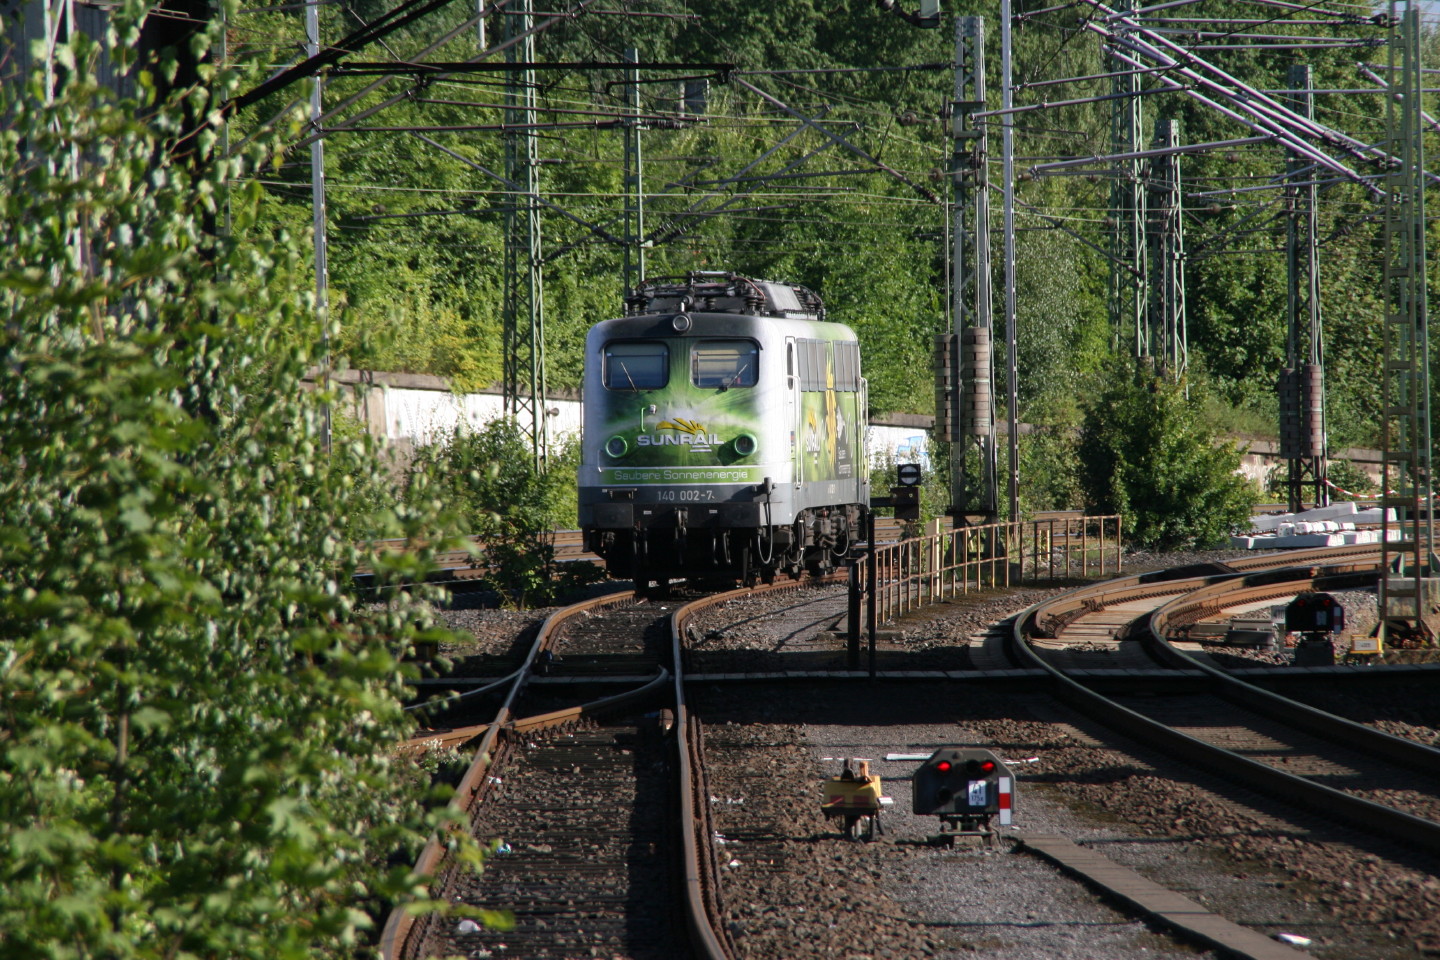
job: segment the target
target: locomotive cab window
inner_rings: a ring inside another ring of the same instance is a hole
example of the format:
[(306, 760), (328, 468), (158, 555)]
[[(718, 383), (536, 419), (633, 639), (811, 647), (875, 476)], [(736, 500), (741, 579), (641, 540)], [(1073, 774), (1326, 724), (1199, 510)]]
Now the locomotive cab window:
[(608, 389), (625, 390), (657, 389), (666, 386), (668, 382), (669, 352), (666, 344), (646, 342), (613, 342), (604, 347), (604, 384)]
[(692, 379), (695, 386), (705, 388), (753, 387), (758, 381), (758, 346), (752, 341), (736, 340), (732, 341), (698, 341), (693, 345), (691, 357)]

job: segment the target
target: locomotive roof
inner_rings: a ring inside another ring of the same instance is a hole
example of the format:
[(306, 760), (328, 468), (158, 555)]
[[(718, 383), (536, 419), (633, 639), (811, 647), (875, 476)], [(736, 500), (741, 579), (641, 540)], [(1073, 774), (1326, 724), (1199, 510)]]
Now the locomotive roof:
[(817, 321), (825, 321), (825, 308), (820, 297), (805, 286), (749, 278), (733, 273), (693, 272), (681, 277), (665, 277), (644, 281), (625, 298), (627, 317), (655, 314), (672, 314), (693, 311), (712, 313), (729, 313)]

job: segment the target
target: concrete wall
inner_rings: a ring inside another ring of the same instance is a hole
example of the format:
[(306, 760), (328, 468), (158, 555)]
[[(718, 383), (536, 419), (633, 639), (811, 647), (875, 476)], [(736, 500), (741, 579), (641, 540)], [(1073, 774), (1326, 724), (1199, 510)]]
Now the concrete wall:
[[(334, 378), (352, 388), (363, 385), (354, 413), (377, 436), (388, 440), (400, 458), (406, 458), (414, 447), (451, 431), (462, 420), (478, 427), (502, 415), (502, 392), (498, 386), (463, 395), (452, 393), (447, 380), (435, 376), (365, 371), (345, 371)], [(868, 434), (872, 465), (893, 462), (919, 462), (928, 473), (932, 469), (926, 443), (933, 417), (905, 413), (872, 416)], [(1263, 485), (1269, 472), (1285, 464), (1278, 454), (1278, 444), (1268, 440), (1239, 437), (1247, 452), (1242, 456), (1241, 473), (1258, 485)], [(581, 429), (581, 402), (577, 391), (557, 391), (546, 403), (552, 438), (578, 435)], [(1348, 459), (1379, 484), (1381, 452), (1358, 448), (1334, 451), (1334, 459)], [(1021, 433), (1031, 432), (1031, 425), (1021, 424)], [(1007, 425), (998, 423), (1002, 436)]]
[[(353, 416), (365, 423), (372, 434), (387, 440), (400, 458), (406, 458), (413, 449), (451, 432), (462, 421), (477, 427), (503, 415), (502, 392), (498, 386), (467, 394), (453, 394), (447, 380), (435, 376), (364, 371), (345, 371), (334, 378), (356, 392)], [(889, 415), (873, 418), (867, 433), (872, 463), (920, 462), (929, 470), (929, 456), (925, 446), (932, 417), (911, 415)], [(578, 436), (581, 430), (581, 403), (575, 391), (558, 391), (546, 401), (551, 438)]]
[[(1275, 468), (1285, 469), (1286, 461), (1279, 456), (1279, 444), (1275, 441), (1250, 438), (1237, 438), (1247, 451), (1242, 455), (1241, 472), (1253, 482), (1263, 487), (1267, 477)], [(1373, 485), (1378, 485), (1381, 480), (1381, 451), (1352, 447), (1330, 451), (1332, 460), (1348, 460), (1368, 477)]]

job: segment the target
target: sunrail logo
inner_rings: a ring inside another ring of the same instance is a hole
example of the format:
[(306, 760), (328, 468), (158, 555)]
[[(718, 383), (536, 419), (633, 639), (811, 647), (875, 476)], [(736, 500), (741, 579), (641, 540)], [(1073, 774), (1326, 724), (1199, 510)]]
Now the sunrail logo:
[(721, 445), (723, 441), (716, 434), (708, 433), (702, 423), (677, 417), (670, 420), (664, 420), (656, 425), (656, 431), (673, 431), (668, 433), (642, 434), (637, 437), (637, 446), (683, 445), (688, 447), (692, 453), (710, 452), (713, 448)]

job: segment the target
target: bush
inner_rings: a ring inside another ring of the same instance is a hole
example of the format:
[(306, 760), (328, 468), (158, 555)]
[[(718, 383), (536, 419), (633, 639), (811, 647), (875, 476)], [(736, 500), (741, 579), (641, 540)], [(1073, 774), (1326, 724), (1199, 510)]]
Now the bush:
[[(1049, 510), (1073, 509), (1082, 502), (1076, 442), (1073, 432), (1062, 427), (1045, 429), (1019, 437), (1020, 463), (1020, 490), (1022, 513)], [(1008, 461), (1008, 449), (1003, 458)]]
[(1078, 448), (1083, 489), (1088, 511), (1123, 514), (1127, 538), (1142, 546), (1159, 549), (1213, 546), (1249, 519), (1258, 495), (1246, 479), (1237, 472), (1242, 454), (1237, 445), (1217, 443), (1215, 434), (1201, 426), (1181, 387), (1156, 380), (1138, 380), (1111, 385), (1085, 412)]
[[(236, 240), (253, 227), (259, 187), (236, 187), (228, 198), (237, 233), (223, 238), (210, 229), (233, 182), (245, 183), (272, 145), (259, 136), (241, 157), (219, 158), (213, 129), (198, 133), (178, 160), (167, 152), (188, 111), (155, 95), (155, 80), (132, 62), (143, 7), (126, 1), (113, 8), (107, 67), (134, 75), (146, 103), (119, 103), (93, 80), (101, 49), (80, 32), (64, 41), (53, 100), (35, 78), (19, 97), (16, 84), (0, 83), (0, 316), (4, 377), (0, 419), (0, 710), (0, 848), (6, 852), (0, 889), (0, 952), (17, 957), (323, 957), (355, 954), (379, 904), (424, 895), (407, 866), (385, 866), (397, 851), (406, 863), (430, 831), (419, 793), (395, 787), (392, 747), (413, 728), (400, 709), (406, 690), (402, 658), (415, 642), (448, 638), (407, 595), (377, 605), (356, 594), (352, 575), (366, 565), (383, 578), (424, 576), (431, 554), (381, 555), (365, 545), (371, 538), (432, 536), (444, 526), (433, 509), (385, 505), (373, 493), (384, 481), (375, 451), (359, 440), (322, 449), (320, 398), (301, 383), (321, 336), (297, 244)], [(203, 113), (205, 98), (233, 93), (235, 76), (216, 73), (213, 88), (180, 92)]]
[(1365, 472), (1350, 461), (1341, 459), (1328, 461), (1326, 473), (1332, 485), (1330, 492), (1332, 501), (1339, 501), (1374, 498), (1377, 494), (1378, 486)]
[(530, 444), (513, 420), (496, 420), (476, 430), (462, 423), (440, 441), (418, 449), (411, 468), (408, 497), (418, 504), (437, 497), (457, 512), (465, 530), (478, 538), (484, 550), (475, 562), (485, 570), (480, 582), (512, 606), (546, 605), (580, 585), (604, 578), (601, 570), (587, 563), (560, 564), (555, 561), (552, 531), (574, 526), (576, 510), (576, 468), (579, 452), (579, 441), (560, 442), (546, 470), (536, 469)]

